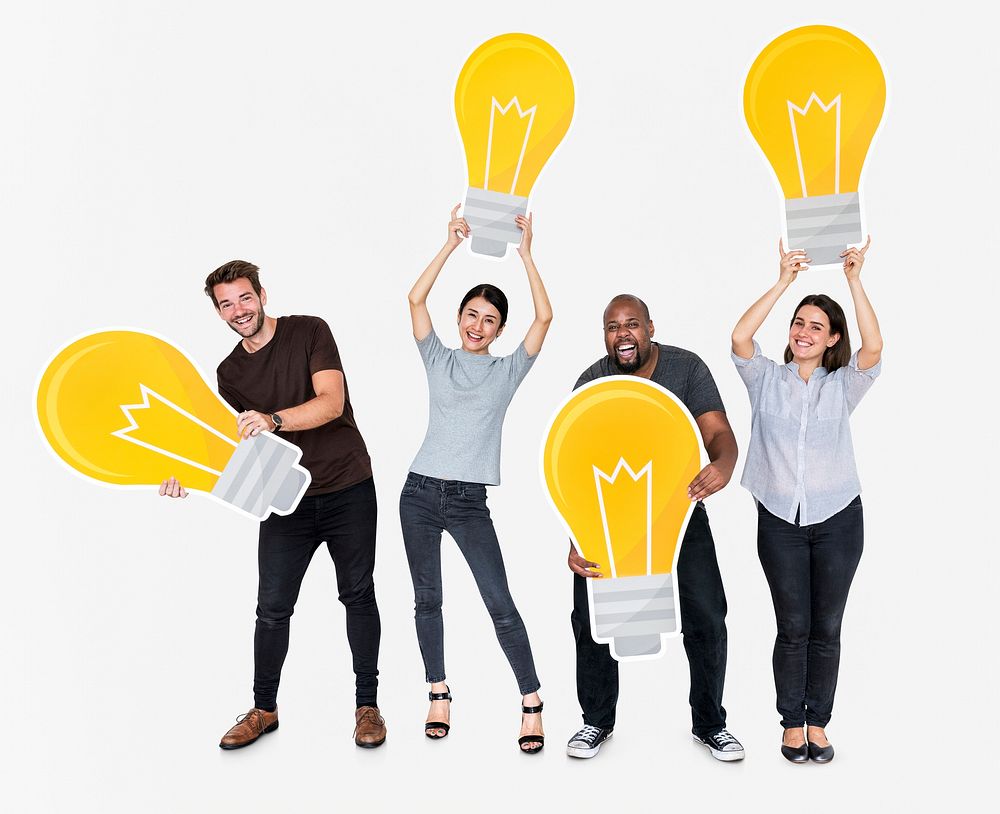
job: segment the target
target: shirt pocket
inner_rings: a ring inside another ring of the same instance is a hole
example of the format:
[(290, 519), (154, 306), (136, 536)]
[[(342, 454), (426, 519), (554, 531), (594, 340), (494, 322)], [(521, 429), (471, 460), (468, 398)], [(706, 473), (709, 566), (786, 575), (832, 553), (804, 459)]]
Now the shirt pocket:
[(791, 387), (789, 383), (777, 378), (769, 383), (764, 390), (760, 408), (762, 412), (772, 416), (783, 418), (789, 417), (791, 405)]
[(837, 381), (824, 384), (817, 405), (817, 419), (822, 420), (840, 420), (844, 413), (844, 394), (842, 382)]

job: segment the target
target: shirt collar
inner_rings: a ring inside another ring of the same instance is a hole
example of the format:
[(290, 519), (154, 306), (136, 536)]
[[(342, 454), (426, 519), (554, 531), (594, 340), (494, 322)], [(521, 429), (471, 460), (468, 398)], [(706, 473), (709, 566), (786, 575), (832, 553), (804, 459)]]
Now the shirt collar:
[[(798, 377), (799, 375), (799, 367), (797, 363), (793, 361), (791, 361), (785, 364), (785, 368)], [(823, 366), (819, 366), (814, 370), (810, 380), (817, 375), (820, 378), (825, 377), (828, 373), (827, 369)]]

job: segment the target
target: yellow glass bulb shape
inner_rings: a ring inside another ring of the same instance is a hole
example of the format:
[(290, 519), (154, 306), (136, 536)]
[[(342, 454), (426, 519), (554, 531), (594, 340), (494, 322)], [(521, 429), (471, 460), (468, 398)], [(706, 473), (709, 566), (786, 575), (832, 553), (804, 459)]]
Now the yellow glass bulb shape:
[(270, 512), (287, 513), (289, 499), (297, 503), (310, 479), (307, 472), (296, 464), (302, 451), (269, 433), (241, 442), (237, 434), (234, 411), (214, 394), (195, 365), (172, 344), (151, 334), (130, 330), (108, 330), (85, 335), (60, 350), (44, 370), (36, 394), (37, 421), (50, 447), (65, 464), (86, 477), (114, 486), (153, 486), (173, 475), (187, 488), (205, 492), (239, 510), (260, 519)]
[(508, 244), (520, 241), (520, 233), (513, 216), (526, 213), (528, 198), (537, 177), (569, 129), (573, 117), (575, 94), (571, 73), (563, 57), (546, 41), (528, 34), (512, 33), (492, 38), (478, 47), (461, 68), (455, 90), (456, 119), (465, 151), (469, 185), (463, 214), (472, 229), (471, 251), (489, 256), (504, 257)]
[(850, 244), (862, 242), (864, 232), (861, 221), (860, 180), (869, 149), (882, 119), (886, 98), (886, 80), (880, 64), (871, 49), (852, 33), (832, 26), (814, 25), (790, 30), (769, 43), (756, 58), (748, 73), (744, 88), (744, 114), (749, 129), (771, 166), (786, 200), (786, 234), (790, 247), (805, 249), (816, 265), (840, 262), (839, 253)]
[(681, 402), (670, 392), (650, 380), (633, 376), (613, 376), (597, 380), (576, 390), (559, 408), (549, 426), (542, 452), (542, 474), (550, 498), (582, 557), (601, 564), (604, 578), (587, 581), (590, 592), (591, 628), (595, 640), (609, 642), (616, 659), (657, 656), (662, 648), (662, 637), (679, 632), (679, 613), (673, 576), (680, 544), (694, 505), (687, 497), (687, 487), (704, 465), (698, 425)]

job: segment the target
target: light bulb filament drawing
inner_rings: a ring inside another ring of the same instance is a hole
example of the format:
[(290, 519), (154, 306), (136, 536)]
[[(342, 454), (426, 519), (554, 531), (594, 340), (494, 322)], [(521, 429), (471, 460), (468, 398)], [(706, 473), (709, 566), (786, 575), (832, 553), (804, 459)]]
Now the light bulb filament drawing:
[(765, 46), (749, 69), (744, 86), (743, 111), (749, 131), (770, 165), (784, 200), (783, 218), (788, 247), (806, 251), (813, 267), (841, 264), (844, 249), (862, 243), (866, 234), (861, 195), (861, 179), (869, 149), (880, 125), (886, 104), (886, 82), (882, 68), (872, 50), (854, 34), (834, 26), (812, 25), (786, 31)]
[[(493, 178), (491, 160), (493, 156), (494, 136), (497, 110), (503, 118), (513, 106), (516, 110), (519, 119), (528, 118), (527, 126), (525, 130), (509, 190), (505, 190), (510, 196), (514, 194), (524, 157), (530, 137), (537, 105), (532, 106), (526, 110), (522, 110), (518, 97), (514, 96), (506, 106), (502, 106), (495, 97), (491, 98), (490, 118), (486, 154), (486, 163), (484, 176), (486, 189), (490, 189), (490, 183)], [(512, 146), (516, 147), (516, 138), (507, 137)]]
[(605, 376), (581, 386), (559, 406), (549, 425), (541, 456), (542, 477), (551, 501), (580, 555), (605, 567), (604, 579), (587, 579), (592, 639), (610, 645), (614, 659), (652, 659), (663, 652), (663, 639), (680, 633), (680, 616), (675, 578), (678, 553), (694, 506), (685, 488), (706, 463), (696, 422), (682, 402), (664, 387), (638, 376)]
[(802, 197), (809, 197), (804, 165), (795, 114), (805, 117), (809, 112), (810, 108), (814, 102), (822, 112), (827, 113), (834, 107), (836, 108), (835, 116), (834, 175), (834, 181), (833, 194), (840, 194), (841, 126), (841, 97), (839, 93), (827, 106), (822, 102), (817, 94), (813, 92), (803, 107), (799, 107), (789, 100), (787, 102), (793, 142), (799, 173)]
[(41, 374), (36, 394), (36, 418), (45, 440), (59, 460), (80, 475), (114, 487), (145, 488), (158, 485), (165, 477), (176, 476), (187, 488), (199, 491), (256, 520), (294, 511), (312, 480), (309, 471), (299, 464), (303, 452), (288, 441), (268, 432), (239, 441), (235, 411), (217, 396), (192, 361), (175, 346), (156, 335), (129, 329), (111, 329), (83, 335), (58, 351)]
[[(615, 552), (618, 540), (612, 538), (624, 530), (619, 523), (609, 523), (607, 503), (605, 499), (605, 491), (602, 482), (614, 486), (622, 470), (626, 471), (634, 484), (638, 484), (642, 479), (645, 487), (645, 533), (644, 537), (646, 557), (646, 574), (652, 573), (652, 460), (636, 472), (630, 467), (624, 458), (620, 458), (614, 472), (609, 476), (597, 466), (593, 466), (595, 482), (607, 549), (612, 578), (618, 578)], [(628, 501), (627, 510), (632, 510), (635, 504), (634, 499)]]
[(575, 95), (571, 74), (561, 55), (548, 42), (527, 34), (513, 33), (497, 36), (481, 44), (467, 59), (458, 76), (454, 94), (456, 120), (465, 155), (468, 184), (462, 213), (471, 228), (470, 252), (499, 259), (505, 257), (509, 245), (521, 242), (521, 231), (514, 222), (517, 215), (526, 215), (529, 197), (538, 176), (568, 130), (572, 121)]
[[(151, 410), (150, 397), (161, 403), (178, 415), (193, 423), (202, 430), (218, 438), (235, 449), (238, 444), (208, 424), (159, 394), (140, 382), (139, 387), (143, 402), (137, 404), (119, 405), (129, 422), (129, 426), (112, 432), (111, 435), (212, 474), (218, 477), (222, 475), (222, 471), (214, 469), (198, 461), (183, 456), (167, 448), (153, 444), (135, 437), (131, 433), (142, 430), (140, 423), (133, 414), (134, 410)], [(170, 440), (165, 441), (169, 446)]]

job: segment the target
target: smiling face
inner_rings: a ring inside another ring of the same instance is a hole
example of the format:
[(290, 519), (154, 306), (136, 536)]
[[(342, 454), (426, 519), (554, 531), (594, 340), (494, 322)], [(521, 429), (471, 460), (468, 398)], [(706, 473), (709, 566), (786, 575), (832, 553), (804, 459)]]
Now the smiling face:
[(487, 353), (489, 346), (502, 332), (500, 311), (484, 297), (478, 296), (469, 300), (459, 314), (457, 319), (462, 349), (472, 353), (481, 354)]
[(212, 287), (219, 315), (232, 329), (245, 339), (255, 336), (264, 325), (265, 319), (264, 306), (266, 302), (266, 292), (262, 289), (259, 298), (250, 281), (245, 278), (238, 278), (232, 282), (218, 284)]
[(823, 310), (813, 305), (802, 305), (795, 314), (789, 332), (789, 346), (793, 361), (799, 364), (807, 363), (819, 366), (827, 349), (833, 347), (840, 339), (840, 333), (831, 333), (829, 319)]
[(606, 350), (619, 372), (625, 374), (632, 374), (648, 361), (652, 352), (651, 341), (654, 331), (653, 322), (649, 320), (643, 307), (637, 300), (630, 298), (617, 298), (610, 303), (604, 312), (604, 327)]

